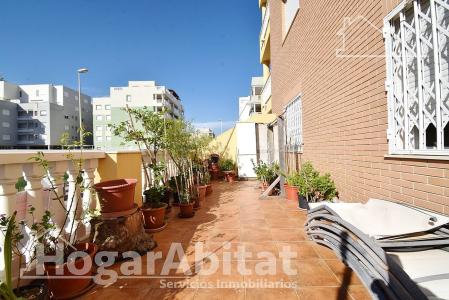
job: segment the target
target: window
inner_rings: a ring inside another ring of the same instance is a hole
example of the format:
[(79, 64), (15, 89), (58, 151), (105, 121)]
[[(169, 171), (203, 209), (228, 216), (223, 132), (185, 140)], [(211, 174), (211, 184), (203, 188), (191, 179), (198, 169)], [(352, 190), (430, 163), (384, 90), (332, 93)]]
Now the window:
[(449, 58), (447, 50), (449, 46), (448, 22), (449, 18), (449, 7), (441, 1), (419, 0), (421, 1), (402, 2), (400, 6), (385, 19), (385, 29), (384, 27), (387, 59), (387, 75), (388, 109), (389, 113), (388, 126), (389, 152), (393, 154), (439, 154), (446, 153), (449, 148), (449, 79)]
[(65, 119), (69, 119), (69, 116), (67, 115), (64, 116)]
[(98, 131), (102, 132), (103, 130), (103, 126), (96, 126), (96, 131)]
[(107, 121), (111, 120), (111, 116), (110, 115), (106, 115), (106, 120), (109, 120)]
[(40, 112), (40, 116), (47, 116), (47, 111), (45, 110), (41, 110)]
[(102, 121), (103, 120), (103, 116), (101, 115), (97, 115), (96, 118), (97, 121)]
[(111, 136), (106, 136), (106, 141), (111, 141)]
[(66, 131), (70, 130), (70, 126), (69, 125), (65, 125), (64, 130)]
[(283, 31), (285, 36), (288, 32), (292, 24), (299, 9), (300, 5), (299, 0), (282, 0), (283, 2)]
[(131, 102), (132, 98), (131, 100), (131, 95), (126, 95), (126, 102)]
[(102, 110), (102, 105), (96, 105), (96, 110)]
[(298, 96), (290, 102), (287, 105), (284, 111), (284, 115), (285, 123), (284, 122), (285, 130), (285, 137), (286, 151), (293, 152), (298, 152), (302, 151), (302, 146), (303, 142), (302, 137), (302, 105), (301, 96)]
[(5, 141), (9, 141), (11, 139), (10, 135), (6, 134), (2, 136), (2, 139)]
[(22, 98), (22, 91), (19, 91), (19, 98)]
[(10, 110), (8, 109), (4, 109), (3, 108), (2, 113), (4, 116), (9, 116), (10, 114)]
[(11, 127), (10, 126), (10, 123), (8, 122), (2, 122), (2, 127), (7, 128)]
[(36, 90), (35, 93), (36, 97), (39, 97), (39, 90)]
[(105, 110), (111, 110), (111, 105), (105, 105)]
[(97, 136), (97, 141), (102, 142), (103, 141), (103, 137), (101, 136)]

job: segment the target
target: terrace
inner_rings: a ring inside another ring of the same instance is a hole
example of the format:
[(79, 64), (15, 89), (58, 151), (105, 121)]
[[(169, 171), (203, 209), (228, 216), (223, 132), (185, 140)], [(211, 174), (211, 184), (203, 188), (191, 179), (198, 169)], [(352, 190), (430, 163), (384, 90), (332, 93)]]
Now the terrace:
[[(322, 299), (326, 296), (330, 299), (370, 299), (369, 295), (354, 273), (337, 259), (333, 252), (307, 240), (303, 227), (306, 217), (305, 212), (299, 211), (296, 204), (281, 197), (265, 200), (259, 200), (260, 191), (255, 182), (247, 181), (233, 184), (218, 182), (213, 184), (214, 191), (205, 201), (192, 219), (179, 219), (176, 215), (178, 210), (175, 206), (170, 214), (167, 229), (153, 235), (159, 246), (153, 251), (162, 251), (162, 258), (166, 258), (171, 244), (175, 242), (181, 244), (186, 254), (189, 265), (195, 265), (193, 250), (195, 243), (203, 242), (205, 250), (217, 255), (220, 263), (216, 272), (209, 275), (194, 274), (185, 276), (179, 271), (174, 271), (164, 280), (175, 282), (179, 286), (171, 288), (161, 288), (160, 275), (164, 259), (155, 262), (156, 274), (145, 278), (141, 276), (122, 278), (108, 287), (97, 287), (86, 295), (83, 299), (122, 299), (127, 296), (137, 299), (228, 299)], [(295, 283), (298, 288), (218, 288), (219, 281), (224, 282), (249, 283), (258, 281)], [(273, 253), (278, 259), (276, 275), (254, 275), (255, 265), (263, 260), (255, 256), (262, 251)], [(228, 273), (223, 267), (227, 260), (226, 251), (234, 254), (239, 246), (244, 247), (251, 256), (246, 263), (247, 268), (254, 273), (250, 275), (241, 275), (237, 269), (238, 259), (232, 256)], [(290, 246), (297, 256), (292, 265), (297, 271), (297, 275), (293, 276), (286, 275), (281, 268), (279, 253), (283, 246)], [(113, 268), (118, 271), (120, 267), (117, 265)], [(144, 266), (146, 257), (142, 258)]]

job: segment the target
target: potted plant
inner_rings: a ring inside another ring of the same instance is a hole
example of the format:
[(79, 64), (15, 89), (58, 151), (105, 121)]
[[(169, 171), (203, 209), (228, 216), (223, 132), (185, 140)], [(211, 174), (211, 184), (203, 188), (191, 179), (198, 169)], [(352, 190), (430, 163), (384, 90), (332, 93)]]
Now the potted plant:
[(299, 178), (298, 185), (299, 190), (300, 194), (299, 201), (299, 208), (304, 209), (308, 209), (309, 207), (308, 202), (332, 201), (337, 194), (336, 187), (334, 182), (331, 178), (329, 172), (321, 176), (317, 170), (315, 170), (311, 162), (307, 162), (302, 165)]
[(195, 195), (197, 191), (195, 187), (194, 174), (194, 167), (193, 158), (195, 154), (196, 145), (195, 144), (195, 130), (191, 124), (183, 120), (177, 119), (173, 120), (167, 120), (165, 140), (167, 147), (167, 152), (177, 168), (178, 175), (173, 177), (173, 179), (179, 201), (180, 209), (179, 217), (193, 217), (193, 204), (192, 199), (195, 199)]
[(11, 216), (2, 215), (0, 218), (0, 227), (4, 237), (4, 243), (2, 248), (4, 263), (4, 272), (5, 281), (0, 283), (0, 298), (7, 300), (32, 299), (41, 300), (49, 299), (48, 290), (44, 284), (31, 284), (23, 286), (20, 286), (20, 270), (16, 289), (13, 286), (13, 257), (14, 255), (18, 257), (18, 266), (20, 267), (22, 263), (22, 259), (24, 252), (31, 252), (31, 249), (22, 242), (24, 238), (21, 227), (23, 227), (26, 221), (16, 222), (17, 212), (16, 210)]
[(181, 218), (190, 218), (194, 216), (194, 204), (191, 200), (190, 193), (189, 195), (188, 191), (184, 191), (184, 192), (180, 194), (180, 205), (179, 203), (180, 208), (180, 212), (178, 216)]
[(213, 191), (211, 183), (211, 177), (209, 172), (207, 170), (204, 175), (203, 181), (204, 179), (204, 183), (206, 186), (206, 196), (212, 194)]
[(162, 229), (165, 225), (165, 212), (168, 205), (162, 202), (165, 196), (166, 190), (164, 186), (152, 186), (144, 192), (144, 202), (141, 209), (144, 219), (144, 223), (145, 229), (152, 231), (158, 231)]
[(235, 181), (236, 175), (236, 171), (235, 173), (236, 166), (233, 160), (231, 159), (223, 159), (225, 160), (220, 160), (220, 168), (223, 172), (225, 175), (225, 180), (231, 183)]
[[(92, 267), (93, 258), (97, 251), (97, 247), (94, 243), (83, 242), (79, 240), (77, 227), (84, 221), (77, 219), (76, 208), (81, 200), (76, 198), (82, 193), (85, 192), (90, 188), (85, 185), (83, 173), (84, 160), (83, 157), (83, 141), (89, 133), (81, 130), (81, 142), (76, 142), (71, 145), (67, 144), (67, 134), (62, 137), (63, 147), (69, 150), (67, 157), (72, 164), (72, 167), (75, 171), (75, 178), (74, 191), (64, 204), (64, 194), (60, 195), (50, 176), (49, 163), (46, 159), (43, 152), (38, 152), (36, 156), (29, 158), (43, 168), (46, 179), (51, 185), (51, 192), (54, 196), (52, 199), (60, 204), (65, 213), (64, 223), (58, 228), (53, 222), (51, 212), (45, 211), (40, 222), (34, 222), (31, 226), (31, 234), (35, 247), (34, 251), (39, 256), (53, 256), (58, 259), (53, 262), (44, 262), (43, 268), (47, 277), (47, 285), (53, 297), (57, 299), (75, 297), (85, 292), (91, 284)], [(77, 148), (81, 149), (79, 153), (75, 155), (70, 149)], [(37, 220), (38, 218), (34, 216), (34, 209), (31, 209), (32, 220)], [(75, 258), (71, 258), (72, 253), (80, 254)], [(71, 271), (76, 269), (84, 271), (74, 273)], [(85, 265), (92, 266), (85, 269)], [(81, 212), (81, 215), (88, 215)]]
[(300, 182), (300, 174), (296, 172), (293, 173), (286, 177), (288, 178), (287, 179), (286, 194), (287, 199), (290, 200), (297, 202), (299, 201), (299, 195), (298, 197), (299, 190), (298, 188), (301, 183)]

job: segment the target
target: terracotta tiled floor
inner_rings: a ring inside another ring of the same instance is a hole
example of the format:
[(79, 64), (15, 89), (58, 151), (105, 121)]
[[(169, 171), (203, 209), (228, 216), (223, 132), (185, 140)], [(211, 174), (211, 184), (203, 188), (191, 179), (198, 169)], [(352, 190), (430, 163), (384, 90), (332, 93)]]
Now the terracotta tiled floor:
[[(121, 278), (112, 285), (105, 287), (97, 287), (82, 298), (83, 299), (184, 299), (303, 299), (371, 299), (355, 274), (335, 257), (332, 251), (308, 241), (303, 226), (307, 215), (296, 208), (297, 204), (281, 198), (271, 197), (265, 200), (260, 200), (256, 182), (241, 182), (230, 184), (221, 182), (213, 184), (214, 192), (205, 201), (192, 219), (181, 219), (177, 218), (178, 208), (174, 207), (169, 216), (168, 225), (162, 232), (153, 235), (159, 245), (154, 251), (162, 251), (162, 257), (166, 258), (172, 242), (180, 243), (185, 251), (188, 265), (193, 268), (195, 264), (194, 245), (198, 242), (204, 243), (205, 251), (209, 251), (217, 255), (219, 263), (216, 273), (208, 274), (194, 273), (190, 276), (185, 276), (181, 270), (171, 270), (169, 281), (177, 285), (168, 288), (161, 287), (161, 278), (149, 278), (148, 274), (160, 274), (164, 261), (156, 260), (154, 265), (155, 273), (144, 271), (141, 276)], [(237, 252), (242, 245), (252, 257), (245, 260), (246, 267), (254, 271), (258, 264), (266, 258), (255, 256), (262, 251), (266, 251), (274, 255), (277, 261), (275, 274), (260, 275), (254, 274), (247, 275), (238, 273), (238, 266), (243, 257), (229, 255)], [(216, 288), (217, 280), (224, 282), (248, 283), (252, 281), (269, 282), (288, 282), (296, 284), (290, 288), (253, 288), (242, 286), (234, 288)], [(297, 270), (296, 275), (288, 275), (283, 272), (279, 256), (284, 246), (290, 246), (297, 256), (291, 265)], [(201, 261), (206, 269), (212, 261), (206, 259)], [(142, 263), (148, 263), (148, 257), (142, 256)], [(121, 264), (111, 267), (116, 270), (120, 270)]]

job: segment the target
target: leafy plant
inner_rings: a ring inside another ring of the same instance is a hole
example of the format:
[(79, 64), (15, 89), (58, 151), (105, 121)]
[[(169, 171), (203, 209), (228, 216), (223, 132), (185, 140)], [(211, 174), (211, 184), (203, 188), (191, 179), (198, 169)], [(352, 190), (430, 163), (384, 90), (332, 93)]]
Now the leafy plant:
[(24, 191), (27, 185), (27, 183), (23, 176), (19, 178), (15, 185), (15, 187), (17, 191), (17, 192), (21, 192)]
[(166, 194), (166, 190), (165, 186), (153, 186), (144, 192), (144, 207), (149, 208), (159, 208), (164, 206), (164, 204), (162, 201), (164, 198)]
[(252, 159), (251, 161), (253, 165), (253, 169), (255, 173), (258, 180), (266, 184), (270, 184), (273, 183), (277, 176), (280, 170), (279, 165), (274, 163), (269, 165), (265, 163), (262, 161), (260, 162), (256, 165)]
[(314, 168), (311, 162), (307, 162), (302, 165), (301, 171), (292, 175), (288, 177), (288, 183), (294, 186), (297, 186), (300, 194), (306, 197), (308, 202), (331, 201), (337, 194), (336, 187), (334, 182), (331, 178), (331, 176), (328, 172), (324, 175), (320, 175), (318, 171)]
[(231, 159), (222, 159), (224, 160), (220, 160), (219, 165), (221, 170), (226, 172), (227, 171), (235, 171), (236, 167), (236, 166), (233, 160)]

